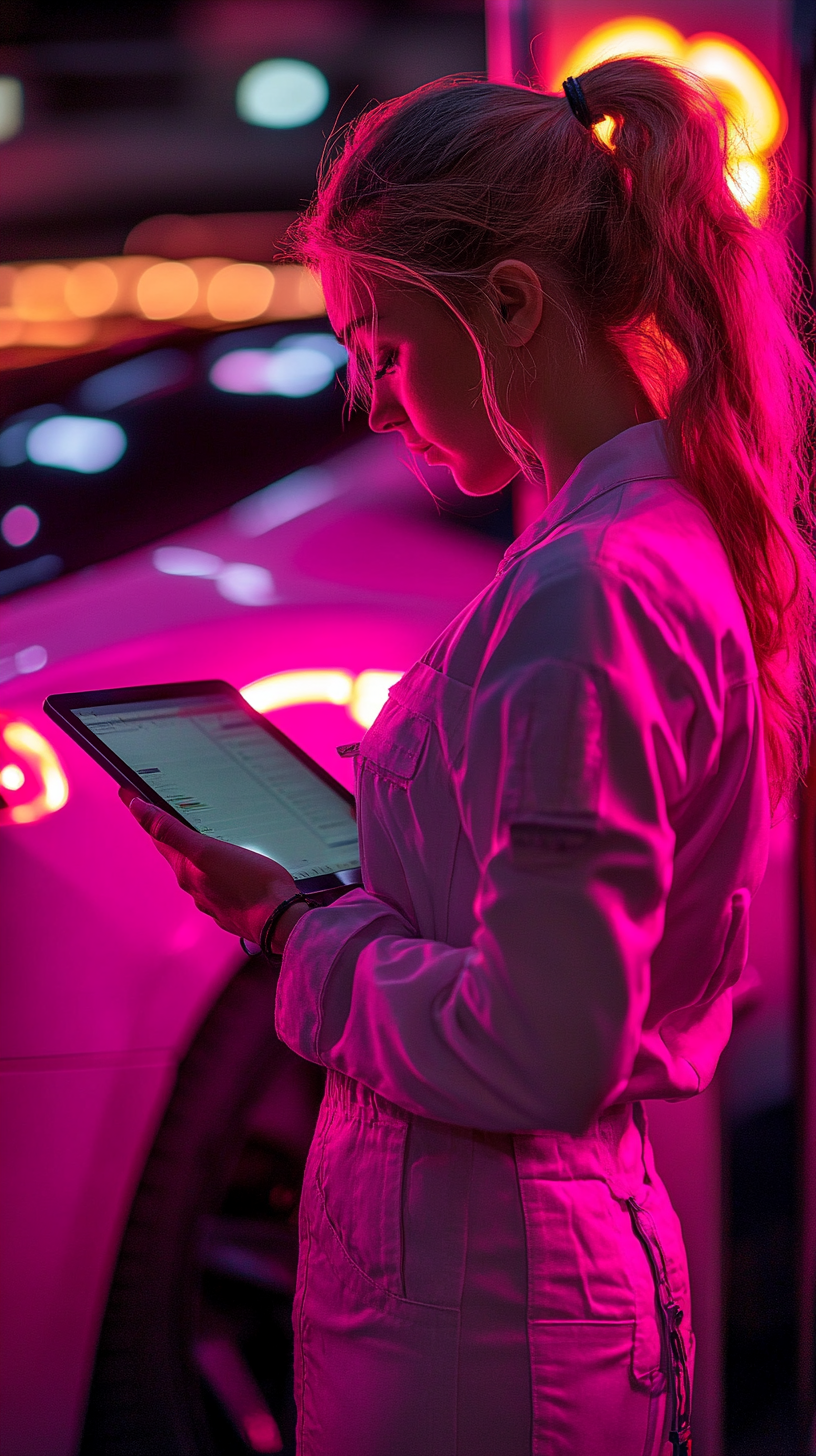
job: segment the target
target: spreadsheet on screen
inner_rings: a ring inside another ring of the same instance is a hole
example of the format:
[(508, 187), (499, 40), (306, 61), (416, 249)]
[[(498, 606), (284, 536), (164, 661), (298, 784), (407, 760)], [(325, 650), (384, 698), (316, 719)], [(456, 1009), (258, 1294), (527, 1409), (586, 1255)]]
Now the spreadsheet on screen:
[(300, 878), (335, 873), (359, 866), (358, 838), (351, 809), (335, 791), (229, 699), (206, 696), (100, 705), (74, 710), (79, 720), (199, 832), (265, 854)]

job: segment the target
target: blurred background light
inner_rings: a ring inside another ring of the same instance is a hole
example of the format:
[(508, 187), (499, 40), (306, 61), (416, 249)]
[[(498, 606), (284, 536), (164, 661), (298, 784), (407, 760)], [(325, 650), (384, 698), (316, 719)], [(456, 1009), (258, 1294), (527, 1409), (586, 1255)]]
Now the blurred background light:
[(249, 263), (233, 263), (220, 269), (211, 280), (207, 293), (207, 307), (211, 316), (221, 321), (238, 321), (256, 318), (266, 310), (271, 300), (274, 287), (274, 276), (270, 270), (260, 265)]
[(47, 665), (48, 659), (48, 653), (44, 646), (35, 644), (0, 658), (0, 683), (5, 683), (20, 675), (26, 675), (39, 671)]
[(47, 814), (57, 811), (68, 801), (68, 783), (56, 754), (48, 741), (29, 724), (23, 721), (6, 721), (2, 736), (7, 747), (33, 768), (42, 785), (42, 790), (29, 802), (16, 805), (8, 811), (9, 822), (18, 824), (35, 822)]
[(24, 94), (22, 82), (16, 77), (5, 75), (0, 77), (0, 142), (10, 139), (23, 128)]
[(20, 415), (10, 417), (0, 435), (0, 466), (11, 467), (24, 463), (28, 458), (26, 448), (27, 437), (36, 422), (66, 413), (62, 407), (54, 404), (42, 404), (31, 408)]
[[(676, 60), (685, 51), (685, 38), (677, 28), (657, 18), (642, 16), (627, 16), (605, 22), (589, 31), (570, 52), (563, 64), (559, 63), (559, 73), (579, 76), (585, 71), (602, 60), (617, 56), (644, 55)], [(560, 90), (560, 81), (555, 81), (551, 89)]]
[(750, 213), (762, 212), (770, 185), (767, 169), (761, 160), (750, 157), (736, 158), (731, 164), (727, 178), (729, 188), (736, 199), (745, 210)]
[(242, 696), (257, 712), (268, 713), (284, 707), (321, 702), (347, 706), (351, 717), (363, 728), (369, 728), (386, 701), (390, 687), (402, 677), (399, 671), (373, 669), (365, 670), (355, 677), (346, 671), (335, 669), (305, 669), (276, 673), (250, 683), (241, 689)]
[(52, 417), (34, 425), (29, 432), (26, 442), (26, 454), (33, 463), (89, 474), (99, 473), (109, 469), (121, 459), (127, 447), (127, 436), (121, 427), (113, 421), (65, 414)]
[(308, 269), (293, 264), (271, 265), (216, 256), (191, 257), (185, 260), (129, 255), (61, 262), (0, 264), (0, 350), (17, 345), (77, 350), (99, 335), (110, 343), (118, 343), (135, 331), (124, 322), (130, 316), (138, 320), (135, 332), (140, 340), (142, 321), (179, 321), (178, 327), (213, 328), (224, 322), (241, 323), (264, 318), (274, 320), (317, 318), (326, 313), (320, 282)]
[(72, 315), (65, 298), (66, 283), (69, 277), (69, 270), (64, 264), (44, 263), (26, 266), (17, 272), (12, 284), (12, 306), (18, 318), (33, 322), (51, 322), (71, 319)]
[(272, 574), (262, 566), (246, 563), (229, 563), (221, 568), (216, 578), (216, 589), (223, 598), (237, 604), (248, 606), (266, 606), (274, 600), (275, 589)]
[(355, 681), (349, 708), (350, 714), (359, 725), (366, 729), (370, 727), (386, 702), (390, 687), (401, 678), (402, 672), (375, 670), (367, 670), (358, 675)]
[(152, 557), (154, 567), (163, 574), (213, 580), (220, 595), (226, 599), (241, 605), (260, 606), (269, 604), (274, 598), (274, 582), (271, 574), (266, 568), (249, 563), (225, 563), (217, 555), (187, 547), (168, 546), (156, 548)]
[(727, 36), (703, 33), (690, 38), (685, 51), (684, 65), (709, 82), (725, 105), (737, 136), (733, 140), (752, 152), (768, 154), (778, 147), (787, 129), (787, 112), (778, 88), (758, 58)]
[(172, 546), (158, 547), (153, 553), (152, 559), (154, 567), (160, 572), (167, 575), (206, 578), (215, 578), (223, 565), (222, 559), (216, 555), (192, 548)]
[(0, 773), (0, 786), (6, 790), (14, 792), (20, 789), (25, 784), (25, 774), (18, 764), (11, 763), (4, 766)]
[(323, 331), (315, 333), (301, 333), (288, 335), (281, 339), (274, 348), (279, 351), (283, 351), (304, 348), (309, 348), (321, 353), (330, 361), (335, 369), (339, 368), (347, 363), (348, 357), (347, 351), (332, 333)]
[(346, 671), (333, 669), (302, 669), (276, 673), (247, 685), (241, 691), (245, 700), (258, 712), (268, 713), (284, 707), (323, 702), (339, 705), (349, 704), (353, 689), (353, 676)]
[[(562, 75), (579, 75), (605, 58), (642, 54), (673, 60), (707, 81), (724, 105), (728, 119), (729, 160), (726, 181), (733, 196), (751, 217), (762, 218), (769, 193), (769, 176), (765, 159), (780, 146), (788, 127), (787, 109), (778, 87), (760, 59), (733, 38), (724, 34), (703, 32), (686, 38), (678, 29), (655, 17), (629, 16), (605, 22), (585, 34), (558, 66), (549, 79), (550, 90), (559, 90)], [(594, 129), (608, 145), (611, 127), (608, 117)]]
[(329, 98), (329, 86), (322, 72), (309, 63), (294, 59), (270, 59), (254, 65), (240, 80), (236, 94), (236, 109), (241, 119), (253, 125), (279, 129), (301, 127), (317, 119), (326, 108)]
[(209, 377), (212, 384), (223, 392), (254, 395), (265, 394), (296, 398), (306, 397), (319, 392), (330, 384), (336, 371), (347, 359), (346, 351), (331, 334), (300, 334), (288, 336), (269, 349), (238, 349), (223, 354), (211, 368)]
[(17, 672), (21, 674), (27, 674), (39, 671), (47, 665), (48, 659), (48, 653), (44, 646), (37, 644), (23, 649), (14, 654), (14, 661)]
[(27, 459), (26, 446), (27, 437), (32, 427), (31, 421), (19, 421), (9, 426), (0, 433), (0, 466), (12, 467), (22, 463)]
[(192, 364), (189, 356), (180, 349), (164, 349), (138, 356), (93, 375), (84, 381), (77, 392), (77, 397), (83, 406), (90, 409), (108, 410), (176, 386), (188, 380), (192, 373)]
[(268, 486), (239, 502), (231, 508), (230, 516), (233, 526), (240, 534), (250, 537), (257, 537), (312, 510), (334, 498), (338, 493), (330, 472), (320, 467), (307, 467)]
[[(50, 581), (59, 576), (63, 569), (64, 561), (58, 554), (47, 553), (15, 566), (0, 570), (0, 597), (5, 597), (23, 589)], [(10, 659), (0, 659), (0, 682), (8, 679), (3, 674), (3, 665)]]
[(163, 261), (148, 267), (139, 278), (136, 288), (136, 298), (139, 310), (146, 318), (158, 320), (175, 318), (189, 312), (198, 301), (199, 285), (194, 269), (187, 264), (171, 261)]
[(79, 264), (69, 272), (64, 285), (64, 296), (67, 307), (75, 315), (81, 317), (96, 317), (110, 310), (116, 302), (119, 292), (119, 279), (110, 264), (97, 260), (89, 260)]
[(40, 525), (40, 520), (37, 512), (25, 505), (21, 504), (13, 507), (4, 513), (0, 522), (0, 532), (7, 543), (12, 546), (18, 548), (29, 544), (37, 535)]

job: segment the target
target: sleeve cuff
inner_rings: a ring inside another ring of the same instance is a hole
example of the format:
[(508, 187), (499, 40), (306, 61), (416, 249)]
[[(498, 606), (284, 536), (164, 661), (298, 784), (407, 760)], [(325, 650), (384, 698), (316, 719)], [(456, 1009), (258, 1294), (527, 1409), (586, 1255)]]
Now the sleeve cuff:
[(367, 944), (385, 934), (413, 938), (417, 932), (391, 906), (362, 890), (354, 890), (332, 905), (311, 911), (296, 922), (286, 942), (276, 996), (276, 1031), (281, 1040), (303, 1058), (324, 1065), (324, 1052), (340, 1039), (350, 1008), (354, 974), (358, 957)]

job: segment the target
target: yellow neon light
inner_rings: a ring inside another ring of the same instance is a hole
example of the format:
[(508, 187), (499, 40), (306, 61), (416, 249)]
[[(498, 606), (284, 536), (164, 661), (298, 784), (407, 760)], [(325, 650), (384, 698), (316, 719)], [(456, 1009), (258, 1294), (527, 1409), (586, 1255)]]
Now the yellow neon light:
[[(760, 218), (768, 197), (769, 177), (765, 159), (777, 149), (786, 134), (788, 122), (787, 110), (777, 84), (758, 58), (732, 38), (718, 33), (699, 33), (687, 39), (677, 29), (651, 16), (624, 16), (598, 26), (580, 40), (551, 79), (551, 88), (556, 91), (565, 75), (579, 75), (601, 61), (615, 56), (646, 55), (674, 61), (706, 80), (723, 102), (729, 119), (729, 160), (727, 182), (732, 193), (751, 216)], [(606, 116), (595, 128), (596, 135), (609, 146), (614, 122)]]
[(29, 724), (18, 720), (6, 722), (2, 735), (5, 745), (32, 767), (42, 783), (42, 791), (27, 802), (9, 806), (6, 810), (0, 811), (0, 822), (23, 824), (35, 822), (46, 815), (58, 811), (67, 801), (69, 792), (67, 780), (54, 750), (44, 737)]
[(683, 62), (691, 71), (705, 79), (720, 96), (728, 110), (736, 133), (745, 146), (745, 153), (771, 154), (783, 141), (788, 121), (786, 107), (776, 84), (757, 58), (726, 36), (702, 33), (689, 38)]
[(253, 682), (241, 690), (242, 696), (257, 712), (268, 713), (284, 707), (320, 702), (344, 705), (351, 701), (354, 678), (346, 672), (335, 670), (297, 670), (277, 673)]
[(671, 25), (651, 17), (627, 16), (603, 23), (585, 35), (572, 50), (561, 68), (561, 73), (551, 89), (560, 89), (561, 80), (568, 75), (577, 76), (603, 60), (626, 55), (643, 55), (676, 60), (685, 52), (686, 42), (681, 32)]
[(738, 202), (751, 214), (761, 214), (768, 196), (769, 186), (768, 170), (760, 158), (743, 157), (735, 160), (732, 164), (727, 179), (729, 189)]
[(373, 670), (362, 672), (356, 679), (349, 707), (350, 714), (359, 725), (366, 729), (371, 726), (387, 699), (389, 688), (400, 679), (402, 673)]
[(593, 131), (598, 138), (606, 147), (611, 149), (613, 144), (613, 136), (615, 125), (614, 119), (608, 116), (606, 116), (593, 126)]
[(363, 728), (370, 727), (386, 700), (389, 688), (402, 676), (401, 672), (380, 670), (365, 670), (356, 677), (342, 670), (333, 669), (282, 671), (255, 681), (242, 689), (242, 696), (257, 712), (268, 713), (280, 708), (322, 702), (347, 706), (351, 717)]

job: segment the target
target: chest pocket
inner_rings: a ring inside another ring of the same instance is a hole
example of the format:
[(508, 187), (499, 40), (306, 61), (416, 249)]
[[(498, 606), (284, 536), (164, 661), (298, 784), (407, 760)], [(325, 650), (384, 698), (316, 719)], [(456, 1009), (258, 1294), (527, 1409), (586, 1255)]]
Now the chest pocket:
[(388, 701), (360, 743), (359, 761), (362, 766), (393, 783), (406, 787), (415, 776), (427, 752), (428, 740), (434, 727), (447, 773), (455, 768), (464, 747), (467, 718), (472, 691), (470, 687), (446, 676), (424, 663), (417, 663), (390, 689)]
[(399, 786), (405, 786), (415, 777), (425, 750), (431, 727), (429, 719), (415, 712), (407, 711), (398, 703), (389, 699), (373, 724), (361, 741), (358, 761), (360, 766)]

